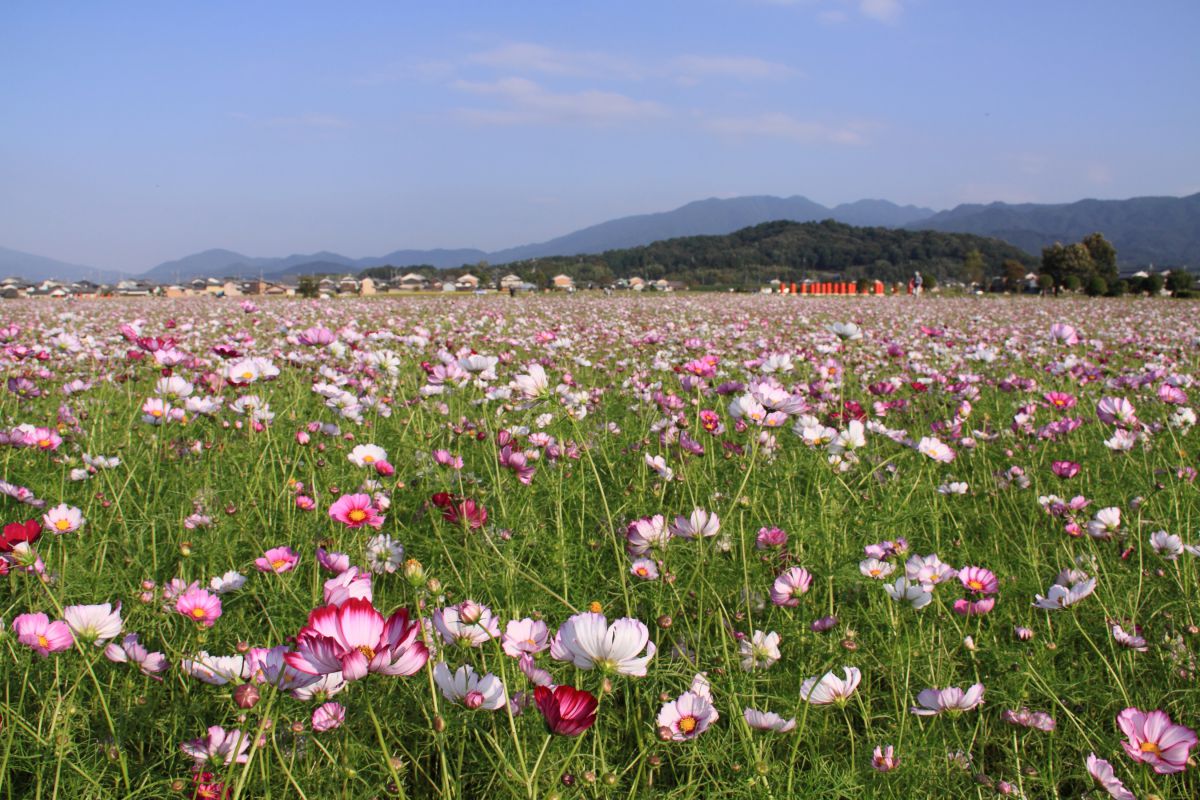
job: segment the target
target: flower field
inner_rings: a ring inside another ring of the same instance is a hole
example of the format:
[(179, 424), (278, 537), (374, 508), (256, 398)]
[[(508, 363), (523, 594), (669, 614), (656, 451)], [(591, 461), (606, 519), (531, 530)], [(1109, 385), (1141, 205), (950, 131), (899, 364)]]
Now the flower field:
[(583, 295), (570, 297), (429, 297), (322, 301), (214, 299), (10, 302), (0, 305), (5, 390), (0, 395), (0, 798), (520, 798), (1199, 797), (1200, 505), (1195, 399), (1200, 390), (1200, 306), (1190, 301)]

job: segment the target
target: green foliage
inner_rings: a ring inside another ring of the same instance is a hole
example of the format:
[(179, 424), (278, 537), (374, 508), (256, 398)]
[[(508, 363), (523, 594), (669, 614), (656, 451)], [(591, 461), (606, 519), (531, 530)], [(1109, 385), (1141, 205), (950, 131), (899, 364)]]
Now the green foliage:
[(1003, 279), (1005, 290), (1012, 292), (1019, 292), (1023, 290), (1024, 286), (1024, 279), (1027, 271), (1026, 266), (1019, 261), (1011, 259), (1006, 259), (1002, 265), (1001, 276)]
[(1098, 275), (1093, 275), (1088, 280), (1086, 287), (1086, 292), (1088, 296), (1094, 297), (1098, 297), (1107, 293), (1108, 289), (1108, 284), (1106, 280)]
[(533, 259), (508, 266), (550, 275), (560, 272), (574, 277), (578, 284), (593, 281), (598, 284), (636, 276), (649, 280), (663, 278), (693, 286), (759, 286), (773, 278), (797, 283), (807, 278), (904, 282), (918, 269), (925, 276), (927, 289), (931, 278), (964, 281), (967, 261), (985, 277), (999, 274), (1006, 259), (1032, 267), (1033, 259), (1015, 247), (996, 240), (965, 234), (854, 227), (832, 221), (801, 223), (781, 221), (754, 226), (723, 236), (692, 236), (662, 241), (641, 247), (608, 251), (601, 254)]
[(304, 275), (299, 280), (297, 292), (300, 296), (307, 298), (313, 298), (318, 296), (319, 292), (319, 281), (316, 276), (308, 275)]
[(1164, 287), (1164, 278), (1159, 274), (1151, 274), (1147, 277), (1142, 279), (1141, 286), (1141, 291), (1148, 293), (1152, 296), (1156, 296), (1161, 292)]
[(1176, 295), (1180, 292), (1190, 291), (1193, 287), (1194, 281), (1194, 277), (1192, 273), (1186, 270), (1180, 269), (1171, 271), (1166, 281), (1166, 288)]

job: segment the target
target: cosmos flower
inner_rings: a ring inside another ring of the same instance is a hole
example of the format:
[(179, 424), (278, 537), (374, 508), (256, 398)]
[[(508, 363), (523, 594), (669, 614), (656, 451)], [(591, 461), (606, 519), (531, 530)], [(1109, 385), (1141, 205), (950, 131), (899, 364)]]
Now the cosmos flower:
[(570, 617), (557, 631), (551, 642), (551, 656), (558, 661), (570, 661), (578, 668), (587, 670), (594, 669), (632, 677), (645, 677), (649, 662), (657, 651), (655, 644), (649, 641), (649, 632), (644, 624), (634, 618), (620, 618), (610, 625), (603, 613), (585, 612)]
[(913, 609), (920, 609), (932, 602), (932, 585), (919, 583), (906, 577), (901, 577), (896, 580), (894, 584), (885, 584), (884, 589), (895, 602), (910, 602)]
[(812, 576), (805, 568), (794, 567), (787, 570), (776, 578), (770, 591), (771, 600), (776, 606), (793, 607), (799, 605), (799, 597), (809, 591), (812, 583)]
[(80, 509), (69, 506), (64, 503), (48, 510), (43, 517), (44, 526), (46, 531), (56, 534), (63, 534), (76, 532), (84, 525), (85, 520)]
[(337, 729), (344, 724), (346, 713), (345, 707), (336, 702), (325, 702), (313, 711), (311, 718), (311, 725), (314, 732), (322, 733)]
[(1136, 796), (1124, 786), (1123, 782), (1116, 777), (1112, 766), (1108, 761), (1098, 758), (1094, 753), (1090, 753), (1086, 760), (1086, 766), (1089, 773), (1098, 784), (1115, 800), (1137, 800)]
[(775, 632), (764, 633), (760, 630), (755, 630), (752, 636), (739, 640), (739, 653), (743, 670), (750, 671), (757, 669), (768, 669), (781, 658), (779, 647), (781, 636)]
[(428, 649), (419, 638), (420, 624), (409, 620), (407, 609), (399, 609), (386, 619), (365, 599), (350, 599), (340, 606), (328, 605), (310, 612), (308, 623), (296, 634), (296, 652), (287, 653), (284, 658), (288, 665), (301, 672), (318, 675), (340, 672), (346, 681), (361, 679), (371, 672), (387, 675), (412, 675), (423, 667), (428, 658)]
[(17, 635), (17, 641), (31, 648), (43, 658), (54, 652), (60, 652), (71, 648), (74, 643), (73, 635), (67, 623), (60, 621), (51, 622), (45, 613), (23, 613), (12, 620), (12, 629)]
[(351, 494), (340, 497), (329, 509), (329, 517), (351, 528), (357, 528), (368, 525), (377, 529), (383, 526), (384, 518), (373, 504), (372, 496), (365, 494)]
[(434, 665), (433, 674), (436, 683), (443, 695), (448, 701), (461, 704), (469, 709), (497, 710), (507, 705), (507, 695), (503, 684), (498, 677), (489, 673), (482, 676), (478, 675), (470, 665), (461, 666), (452, 674), (444, 661)]
[(679, 742), (692, 740), (704, 733), (711, 724), (719, 719), (719, 713), (710, 701), (688, 690), (674, 700), (664, 703), (657, 717), (660, 739)]
[(466, 647), (480, 647), (488, 641), (501, 637), (499, 623), (489, 608), (472, 600), (466, 600), (456, 605), (435, 610), (431, 617), (432, 624), (447, 644), (455, 644)]
[(753, 730), (766, 731), (778, 733), (786, 733), (792, 731), (796, 725), (796, 718), (786, 719), (773, 712), (766, 712), (751, 708), (745, 708), (743, 716), (748, 726)]
[(545, 622), (528, 618), (518, 620), (512, 620), (507, 623), (501, 640), (502, 648), (506, 654), (513, 658), (519, 658), (523, 655), (533, 655), (549, 648), (548, 629)]
[(590, 692), (565, 685), (559, 685), (552, 689), (544, 686), (537, 686), (534, 691), (534, 700), (545, 721), (547, 728), (551, 733), (566, 736), (578, 736), (595, 724), (598, 701)]
[(176, 599), (175, 610), (180, 614), (206, 627), (212, 627), (222, 614), (222, 605), (219, 597), (194, 585), (189, 587)]
[(1060, 610), (1073, 605), (1090, 595), (1095, 590), (1096, 581), (1093, 577), (1068, 587), (1057, 583), (1051, 586), (1045, 597), (1037, 595), (1033, 606), (1048, 610)]
[(801, 698), (813, 705), (841, 704), (845, 702), (858, 686), (861, 680), (861, 671), (854, 667), (845, 667), (844, 672), (844, 679), (838, 677), (831, 671), (818, 678), (812, 677), (805, 680), (801, 685), (800, 692)]
[(928, 688), (918, 694), (917, 699), (918, 706), (911, 707), (910, 711), (914, 714), (922, 716), (934, 716), (949, 712), (959, 712), (972, 710), (976, 708), (982, 703), (984, 692), (984, 686), (978, 683), (971, 686), (965, 691), (957, 687), (949, 687), (944, 689)]
[(235, 763), (242, 764), (248, 762), (248, 752), (251, 742), (251, 736), (238, 730), (228, 731), (219, 726), (211, 726), (204, 737), (181, 743), (181, 750), (194, 759), (197, 765), (210, 763), (228, 765)]
[(94, 605), (73, 605), (63, 608), (63, 617), (76, 639), (102, 646), (108, 641), (120, 635), (122, 629), (121, 608), (119, 602), (114, 610), (110, 603)]
[(879, 772), (890, 772), (899, 766), (900, 760), (895, 754), (893, 745), (888, 745), (884, 747), (877, 746), (873, 752), (871, 764), (872, 768)]
[(279, 546), (265, 551), (264, 555), (256, 559), (254, 563), (260, 572), (272, 572), (280, 574), (292, 571), (298, 562), (298, 554), (288, 546)]
[(717, 515), (700, 508), (695, 508), (688, 517), (678, 516), (670, 526), (670, 532), (675, 536), (686, 539), (709, 537), (716, 535), (720, 530), (720, 522)]
[(1166, 713), (1160, 710), (1145, 712), (1132, 706), (1123, 710), (1117, 717), (1117, 724), (1128, 739), (1122, 745), (1129, 757), (1136, 761), (1150, 765), (1158, 775), (1181, 772), (1187, 767), (1189, 750), (1197, 744), (1197, 733), (1186, 726), (1175, 724)]

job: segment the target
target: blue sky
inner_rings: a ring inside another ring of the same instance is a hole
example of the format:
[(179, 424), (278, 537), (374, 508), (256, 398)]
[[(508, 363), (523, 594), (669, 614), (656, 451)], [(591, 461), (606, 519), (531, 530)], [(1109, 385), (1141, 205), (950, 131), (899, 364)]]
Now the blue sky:
[(827, 205), (871, 196), (945, 209), (961, 202), (1048, 202), (1200, 192), (1199, 3), (1011, 0), (709, 0), (621, 2), (56, 2), (5, 0), (0, 15), (0, 245), (95, 266), (136, 271), (203, 249), (222, 246), (255, 256), (331, 250), (359, 257), (407, 247), (504, 247), (541, 240), (617, 216), (663, 210), (709, 196), (802, 194)]

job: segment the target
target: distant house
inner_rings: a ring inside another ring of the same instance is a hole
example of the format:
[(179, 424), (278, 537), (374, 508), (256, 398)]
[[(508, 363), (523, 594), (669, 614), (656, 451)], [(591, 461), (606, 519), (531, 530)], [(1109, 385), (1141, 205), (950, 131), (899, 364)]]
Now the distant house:
[(628, 280), (628, 285), (631, 290), (636, 291), (643, 291), (647, 285), (644, 279), (635, 276)]
[(151, 295), (156, 287), (152, 284), (143, 280), (122, 280), (117, 283), (116, 288), (116, 294), (122, 296), (147, 296)]
[(429, 282), (423, 275), (416, 273), (409, 273), (400, 277), (398, 287), (402, 291), (421, 291), (429, 288)]
[(459, 277), (454, 283), (455, 290), (460, 291), (473, 291), (479, 288), (480, 278), (468, 273)]
[(520, 276), (511, 273), (501, 278), (499, 284), (499, 288), (503, 291), (507, 291), (519, 288), (524, 282)]
[(269, 283), (262, 292), (267, 296), (295, 296), (298, 287), (280, 283)]
[(376, 281), (370, 277), (364, 277), (360, 282), (359, 289), (359, 293), (364, 296), (374, 296), (377, 292)]
[(344, 293), (350, 293), (357, 294), (359, 291), (359, 281), (351, 275), (347, 274), (342, 277), (337, 283), (336, 290), (339, 294)]
[(572, 277), (564, 274), (560, 274), (553, 277), (551, 280), (552, 287), (556, 290), (563, 291), (569, 291), (575, 289), (574, 281)]

